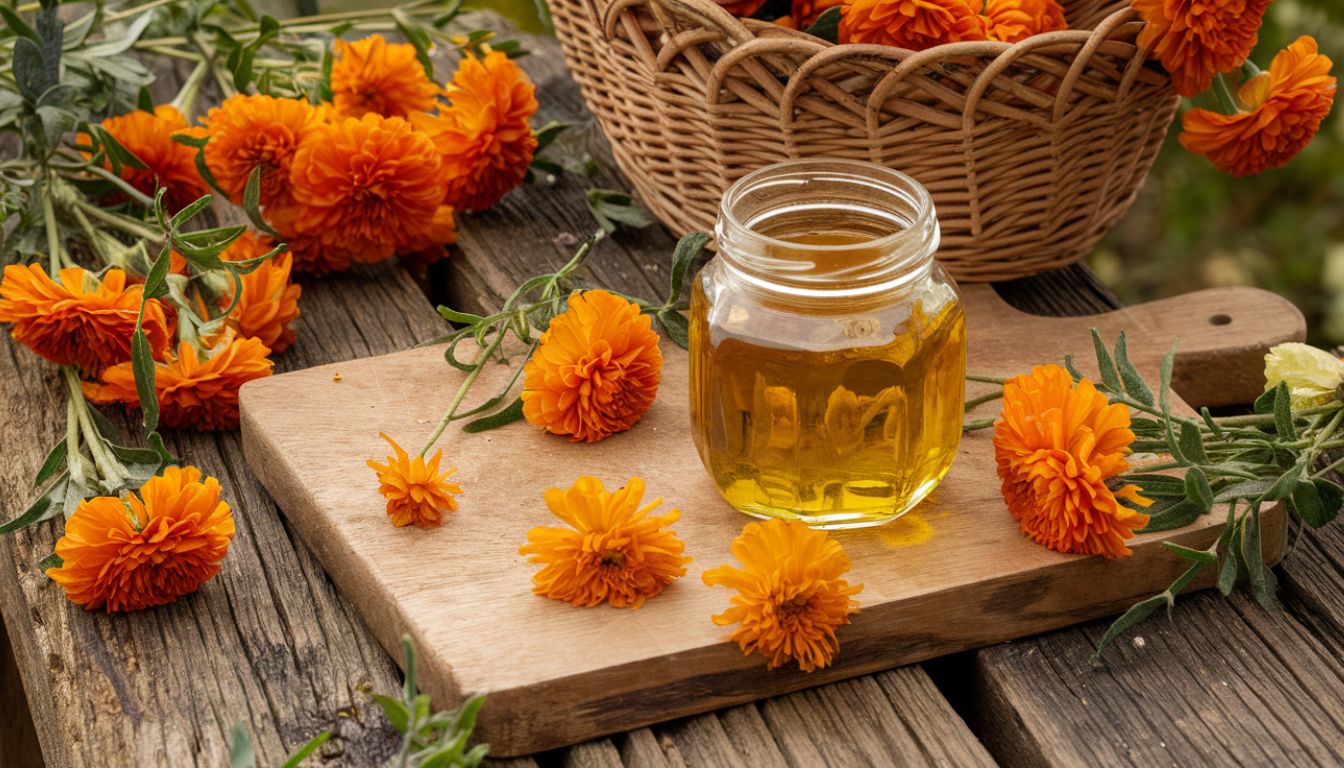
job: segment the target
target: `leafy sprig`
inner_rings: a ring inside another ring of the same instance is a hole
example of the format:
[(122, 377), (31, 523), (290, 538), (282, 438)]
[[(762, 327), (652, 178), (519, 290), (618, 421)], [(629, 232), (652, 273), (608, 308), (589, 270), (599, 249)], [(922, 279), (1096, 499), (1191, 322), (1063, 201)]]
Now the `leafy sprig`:
[[(441, 306), (438, 310), (445, 319), (459, 326), (455, 331), (426, 343), (447, 345), (444, 355), (448, 365), (467, 373), (442, 418), (420, 452), (425, 456), (452, 421), (476, 417), (462, 426), (465, 432), (478, 432), (507, 425), (523, 418), (522, 397), (514, 394), (522, 374), (523, 366), (554, 318), (565, 311), (570, 295), (584, 286), (577, 273), (594, 248), (606, 235), (600, 231), (581, 245), (570, 259), (556, 271), (535, 276), (523, 282), (507, 297), (499, 310), (489, 315), (478, 315)], [(683, 287), (691, 265), (709, 242), (709, 234), (698, 232), (685, 236), (677, 245), (672, 256), (671, 278), (666, 301), (656, 305), (637, 297), (623, 296), (641, 307), (641, 311), (652, 316), (671, 340), (683, 348), (688, 346), (688, 323), (683, 313)], [(464, 411), (459, 410), (483, 369), (491, 360), (515, 366), (512, 376), (497, 392), (478, 405)], [(465, 344), (476, 349), (468, 358), (459, 349)]]
[(473, 695), (455, 710), (432, 712), (429, 696), (418, 691), (415, 647), (410, 638), (403, 635), (402, 642), (405, 660), (405, 679), (400, 699), (379, 695), (374, 697), (402, 738), (402, 747), (385, 765), (389, 768), (476, 768), (488, 754), (489, 744), (482, 744), (466, 749), (479, 713), (485, 702), (484, 695)]

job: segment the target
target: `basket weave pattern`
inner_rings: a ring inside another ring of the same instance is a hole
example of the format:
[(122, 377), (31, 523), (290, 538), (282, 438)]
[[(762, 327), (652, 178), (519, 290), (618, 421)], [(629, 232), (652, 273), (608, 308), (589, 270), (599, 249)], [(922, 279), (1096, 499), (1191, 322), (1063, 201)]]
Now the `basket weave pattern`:
[(712, 229), (723, 192), (734, 180), (764, 165), (790, 158), (838, 157), (873, 161), (910, 174), (932, 191), (944, 235), (938, 259), (961, 281), (988, 281), (1015, 278), (1070, 264), (1085, 256), (1130, 207), (1164, 139), (1178, 101), (1165, 74), (1150, 64), (1135, 41), (1141, 26), (1126, 0), (1064, 0), (1071, 30), (1038, 35), (1015, 45), (993, 42), (955, 43), (917, 53), (873, 44), (836, 46), (800, 32), (727, 14), (711, 0), (550, 0), (552, 15), (571, 70), (609, 140), (616, 158), (649, 209), (677, 233)]

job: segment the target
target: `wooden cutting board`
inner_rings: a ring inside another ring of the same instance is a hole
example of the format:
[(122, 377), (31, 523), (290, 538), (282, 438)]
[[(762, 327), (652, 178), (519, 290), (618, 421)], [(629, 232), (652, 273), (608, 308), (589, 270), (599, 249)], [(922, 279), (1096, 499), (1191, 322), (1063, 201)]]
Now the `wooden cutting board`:
[[(745, 657), (709, 619), (728, 605), (728, 590), (703, 586), (701, 571), (731, 561), (730, 541), (750, 519), (725, 505), (699, 462), (689, 434), (686, 354), (668, 344), (661, 391), (649, 413), (633, 430), (593, 445), (575, 444), (522, 424), (471, 436), (451, 429), (440, 442), (464, 489), (460, 510), (437, 530), (395, 529), (388, 523), (367, 458), (385, 456), (382, 430), (409, 448), (423, 440), (446, 407), (462, 375), (445, 364), (437, 347), (293, 372), (249, 383), (242, 389), (242, 430), (246, 457), (255, 472), (390, 654), (400, 659), (399, 638), (408, 632), (420, 650), (420, 679), (439, 707), (450, 707), (471, 693), (488, 693), (478, 733), (499, 757), (528, 753), (1106, 616), (1167, 587), (1185, 566), (1160, 546), (1165, 539), (1204, 549), (1218, 536), (1220, 515), (1207, 516), (1186, 529), (1137, 537), (1133, 557), (1117, 561), (1053, 553), (1022, 537), (999, 495), (988, 431), (967, 436), (947, 480), (924, 504), (886, 527), (834, 533), (854, 561), (850, 581), (864, 584), (861, 613), (838, 634), (843, 644), (832, 668), (805, 675), (790, 667), (768, 672), (759, 656)], [(970, 371), (1009, 375), (1072, 353), (1085, 371), (1092, 356), (1088, 327), (1097, 326), (1108, 340), (1125, 328), (1131, 357), (1152, 383), (1169, 343), (1181, 336), (1175, 389), (1196, 404), (1247, 402), (1260, 392), (1263, 353), (1271, 344), (1304, 338), (1304, 318), (1287, 300), (1255, 289), (1216, 289), (1086, 318), (1035, 317), (1010, 309), (988, 286), (967, 287)], [(583, 473), (598, 476), (611, 490), (638, 473), (652, 496), (683, 512), (677, 530), (694, 560), (684, 577), (639, 610), (572, 607), (531, 594), (532, 567), (517, 552), (531, 526), (555, 524), (541, 498), (549, 486), (567, 486)], [(1280, 508), (1264, 518), (1265, 559), (1275, 563), (1282, 557), (1287, 519)], [(481, 398), (501, 384), (506, 369), (492, 366), (482, 374)]]

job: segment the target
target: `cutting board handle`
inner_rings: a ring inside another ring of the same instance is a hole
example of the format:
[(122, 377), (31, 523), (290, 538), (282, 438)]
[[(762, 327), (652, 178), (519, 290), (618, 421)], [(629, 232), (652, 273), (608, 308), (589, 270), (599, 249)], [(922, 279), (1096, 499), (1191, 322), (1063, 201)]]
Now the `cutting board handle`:
[(1285, 298), (1265, 290), (1247, 287), (1209, 289), (1128, 307), (1097, 317), (1098, 325), (1109, 328), (1142, 328), (1156, 339), (1179, 339), (1171, 388), (1193, 407), (1243, 404), (1251, 402), (1264, 390), (1263, 357), (1271, 346), (1289, 341), (1303, 341), (1306, 336), (1306, 323), (1301, 311)]

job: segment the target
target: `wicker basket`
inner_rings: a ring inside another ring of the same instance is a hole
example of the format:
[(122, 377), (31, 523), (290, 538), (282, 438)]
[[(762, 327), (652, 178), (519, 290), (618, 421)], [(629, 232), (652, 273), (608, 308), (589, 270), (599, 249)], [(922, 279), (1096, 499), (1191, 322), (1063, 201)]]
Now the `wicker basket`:
[(1071, 30), (1036, 36), (1015, 45), (992, 42), (955, 43), (920, 52), (870, 45), (832, 45), (801, 32), (729, 15), (710, 0), (549, 0), (557, 32), (572, 71), (611, 144), (616, 158), (650, 210), (677, 233), (712, 228), (724, 189), (747, 172), (784, 158), (833, 157), (869, 160), (909, 173), (932, 191), (943, 228), (940, 258), (958, 280), (987, 281), (1015, 278), (1070, 264), (1085, 256), (1129, 208), (1162, 143), (1178, 102), (1166, 76), (1135, 43), (1141, 24), (1125, 0), (1064, 0)]

